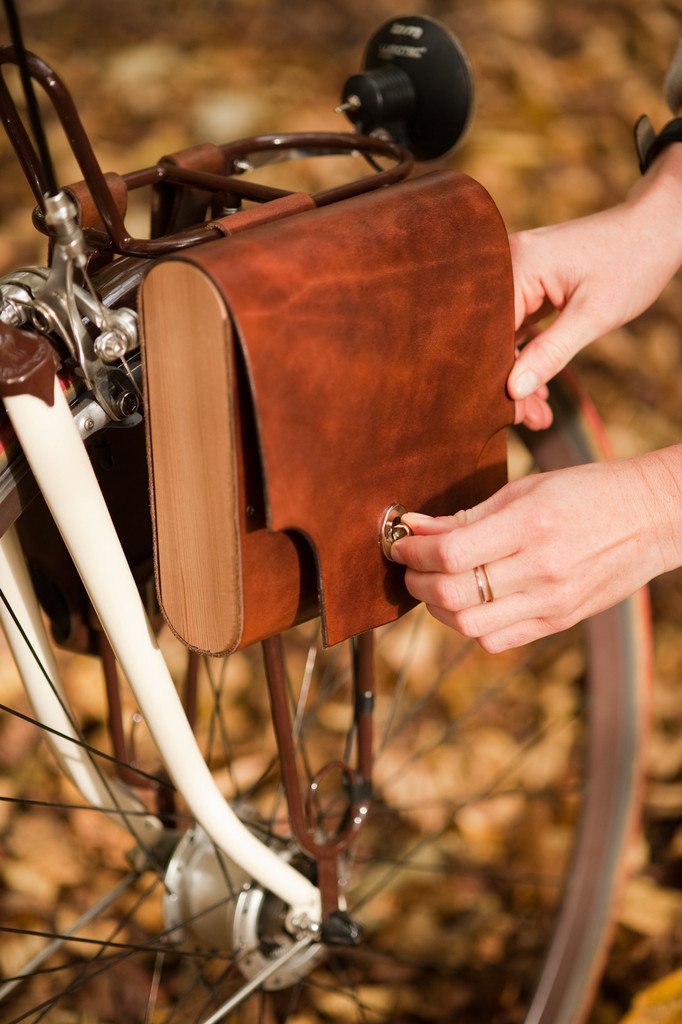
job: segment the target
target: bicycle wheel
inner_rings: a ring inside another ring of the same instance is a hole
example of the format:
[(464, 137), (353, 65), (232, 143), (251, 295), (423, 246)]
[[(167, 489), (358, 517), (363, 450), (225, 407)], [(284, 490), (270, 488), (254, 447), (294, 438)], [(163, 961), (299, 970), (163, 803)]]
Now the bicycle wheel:
[[(251, 1021), (497, 1022), (572, 1024), (585, 1018), (606, 951), (624, 848), (635, 827), (644, 696), (649, 654), (645, 600), (639, 595), (581, 627), (518, 651), (492, 657), (417, 611), (376, 633), (375, 791), (371, 811), (352, 851), (339, 862), (339, 882), (349, 913), (364, 929), (360, 946), (295, 951), (283, 925), (283, 907), (224, 857), (192, 822), (157, 763), (134, 703), (125, 694), (120, 718), (132, 756), (125, 783), (159, 816), (163, 838), (149, 852), (139, 840), (133, 811), (127, 811), (132, 837), (97, 808), (86, 805), (45, 759), (40, 729), (13, 681), (1, 683), (17, 700), (3, 699), (2, 750), (5, 858), (0, 906), (0, 997), (4, 1021), (105, 1024), (214, 1024), (223, 1019)], [(282, 857), (305, 870), (306, 861), (291, 838), (258, 649), (191, 665), (189, 711), (215, 779), (242, 819)], [(347, 647), (322, 652), (310, 623), (286, 637), (292, 716), (302, 774), (317, 781), (318, 820), (333, 832), (348, 810), (343, 777), (323, 767), (349, 757), (354, 740)], [(565, 382), (554, 391), (555, 426), (547, 434), (517, 436), (511, 458), (520, 473), (598, 459), (603, 447), (591, 410), (572, 384)], [(64, 654), (62, 662), (84, 741), (103, 775), (111, 771), (111, 747), (103, 731), (104, 706), (82, 661)], [(184, 679), (184, 651), (171, 639), (166, 656)], [(258, 991), (248, 991), (248, 980), (270, 964), (274, 971)]]

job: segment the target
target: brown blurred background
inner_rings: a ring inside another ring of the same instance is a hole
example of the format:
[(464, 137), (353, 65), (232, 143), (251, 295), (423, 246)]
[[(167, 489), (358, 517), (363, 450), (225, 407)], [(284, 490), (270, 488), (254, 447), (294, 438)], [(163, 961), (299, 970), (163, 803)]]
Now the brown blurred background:
[[(150, 164), (164, 154), (196, 142), (220, 142), (261, 131), (348, 129), (346, 120), (333, 112), (343, 80), (358, 68), (365, 42), (382, 21), (399, 13), (425, 13), (443, 20), (459, 37), (472, 61), (477, 89), (475, 118), (465, 142), (447, 162), (479, 179), (495, 197), (510, 231), (587, 214), (621, 200), (638, 177), (631, 125), (645, 111), (659, 128), (669, 116), (660, 87), (682, 29), (681, 0), (470, 0), (397, 4), (384, 0), (90, 0), (23, 0), (19, 5), (28, 46), (54, 65), (72, 90), (104, 170), (124, 171)], [(656, 651), (653, 730), (645, 805), (645, 839), (633, 853), (638, 870), (625, 895), (617, 938), (594, 1019), (601, 1024), (617, 1021), (635, 990), (680, 965), (682, 945), (682, 578), (679, 572), (655, 582), (651, 587)], [(680, 331), (682, 323), (682, 280), (678, 277), (651, 310), (631, 325), (602, 338), (578, 359), (580, 372), (608, 426), (616, 456), (627, 456), (679, 441), (681, 416)], [(31, 197), (4, 139), (0, 143), (0, 270), (42, 259), (42, 245), (30, 228)], [(59, 133), (50, 135), (61, 182), (80, 178)], [(144, 233), (145, 223), (131, 220), (132, 233)]]

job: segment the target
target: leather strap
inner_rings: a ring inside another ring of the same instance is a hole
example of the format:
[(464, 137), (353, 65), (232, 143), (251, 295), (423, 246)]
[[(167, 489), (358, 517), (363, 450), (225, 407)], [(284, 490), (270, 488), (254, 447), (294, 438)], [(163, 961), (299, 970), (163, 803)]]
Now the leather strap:
[[(107, 231), (93, 199), (89, 188), (84, 180), (68, 186), (65, 190), (73, 199), (77, 209), (79, 222), (82, 227), (95, 229), (101, 231)], [(104, 177), (122, 220), (124, 220), (127, 210), (128, 193), (126, 183), (120, 175), (114, 172), (106, 172)]]
[(316, 208), (316, 204), (310, 195), (303, 193), (292, 193), (292, 194), (231, 215), (208, 222), (207, 227), (218, 229), (224, 236), (229, 236), (259, 225), (282, 219), (293, 214)]
[[(151, 201), (152, 214), (151, 223), (151, 235), (155, 238), (204, 221), (206, 211), (211, 205), (213, 194), (204, 190), (180, 186), (167, 182), (161, 182), (153, 187)], [(175, 152), (161, 158), (159, 164), (171, 164), (184, 169), (205, 171), (216, 174), (224, 174), (226, 161), (219, 147), (211, 142)]]
[[(101, 217), (86, 181), (81, 181), (68, 186), (65, 190), (72, 198), (76, 206), (79, 222), (83, 228), (88, 228), (107, 233), (107, 229)], [(125, 221), (128, 202), (128, 192), (126, 183), (122, 176), (114, 172), (108, 172), (103, 174), (108, 188), (112, 196), (122, 222)], [(92, 273), (112, 262), (114, 254), (105, 250), (97, 252), (92, 250), (88, 259), (88, 271)], [(48, 246), (48, 257), (51, 262), (54, 240), (50, 235)]]

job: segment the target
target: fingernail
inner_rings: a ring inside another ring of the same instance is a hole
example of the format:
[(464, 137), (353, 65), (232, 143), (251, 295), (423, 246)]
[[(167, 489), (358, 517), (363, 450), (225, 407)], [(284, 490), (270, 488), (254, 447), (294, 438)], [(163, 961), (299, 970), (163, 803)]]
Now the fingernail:
[(531, 371), (524, 371), (519, 376), (512, 379), (512, 384), (517, 397), (522, 398), (526, 398), (538, 389), (540, 383), (536, 374)]

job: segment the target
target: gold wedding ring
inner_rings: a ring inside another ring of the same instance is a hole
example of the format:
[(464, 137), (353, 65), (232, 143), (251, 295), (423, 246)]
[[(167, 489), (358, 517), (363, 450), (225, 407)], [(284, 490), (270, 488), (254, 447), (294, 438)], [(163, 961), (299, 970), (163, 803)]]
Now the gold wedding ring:
[(479, 593), (480, 603), (491, 603), (494, 599), (494, 594), (489, 574), (486, 565), (483, 564), (474, 568), (474, 573)]

